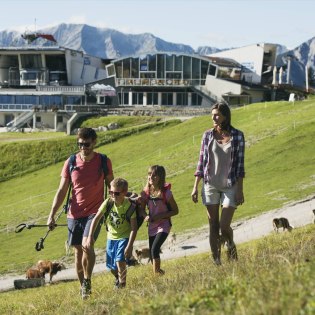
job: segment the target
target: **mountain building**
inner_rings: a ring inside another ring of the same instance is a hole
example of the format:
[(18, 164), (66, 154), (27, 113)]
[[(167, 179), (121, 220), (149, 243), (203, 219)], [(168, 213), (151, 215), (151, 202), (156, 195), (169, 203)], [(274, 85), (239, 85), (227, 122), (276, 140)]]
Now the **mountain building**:
[(101, 112), (106, 113), (111, 107), (140, 106), (145, 108), (162, 106), (209, 107), (215, 102), (224, 101), (231, 105), (239, 106), (257, 102), (274, 100), (280, 97), (287, 99), (287, 94), (293, 92), (307, 93), (306, 69), (300, 65), (295, 57), (288, 57), (286, 62), (277, 65), (277, 45), (269, 44), (259, 44), (220, 52), (205, 56), (194, 54), (163, 52), (157, 52), (112, 59), (106, 59), (89, 55), (84, 52), (58, 46), (54, 43), (49, 46), (0, 47), (0, 125), (10, 131), (26, 127), (35, 128), (51, 128), (55, 130), (66, 130), (69, 134), (76, 119), (83, 115), (94, 115)]

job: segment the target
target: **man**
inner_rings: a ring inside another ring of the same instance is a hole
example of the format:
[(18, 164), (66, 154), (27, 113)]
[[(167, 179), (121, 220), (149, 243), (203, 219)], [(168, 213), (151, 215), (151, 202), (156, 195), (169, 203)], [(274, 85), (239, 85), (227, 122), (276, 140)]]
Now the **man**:
[[(81, 294), (83, 299), (87, 298), (91, 293), (91, 277), (95, 262), (95, 254), (93, 246), (86, 247), (86, 243), (91, 223), (100, 206), (104, 200), (104, 180), (108, 188), (113, 178), (112, 164), (109, 158), (106, 159), (107, 171), (105, 175), (103, 170), (101, 154), (94, 151), (97, 137), (96, 132), (91, 128), (80, 128), (76, 139), (80, 151), (75, 156), (75, 166), (71, 161), (71, 157), (65, 162), (61, 173), (61, 178), (58, 190), (54, 198), (51, 210), (47, 222), (51, 230), (55, 224), (55, 214), (62, 204), (66, 196), (70, 184), (72, 184), (72, 191), (71, 200), (67, 216), (68, 224), (68, 243), (75, 248), (75, 266), (78, 278), (81, 285)], [(102, 223), (100, 222), (94, 234), (94, 239), (97, 239)], [(73, 167), (70, 173), (70, 162)]]

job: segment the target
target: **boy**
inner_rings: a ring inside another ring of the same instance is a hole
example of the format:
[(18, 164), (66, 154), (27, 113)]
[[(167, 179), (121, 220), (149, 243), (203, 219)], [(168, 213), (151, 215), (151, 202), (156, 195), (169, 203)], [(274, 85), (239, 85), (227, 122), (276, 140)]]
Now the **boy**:
[[(106, 211), (109, 208), (110, 208), (109, 212), (105, 219), (108, 227), (106, 253), (106, 266), (116, 278), (115, 285), (116, 288), (122, 288), (126, 286), (126, 259), (130, 258), (132, 254), (133, 245), (137, 232), (136, 211), (131, 215), (130, 222), (126, 219), (126, 211), (130, 208), (131, 204), (127, 196), (128, 188), (128, 182), (124, 179), (120, 178), (116, 178), (110, 182), (110, 192), (109, 190), (110, 197), (103, 202), (92, 222), (87, 242), (89, 246), (93, 246), (94, 242), (93, 235), (99, 221)], [(108, 207), (108, 202), (114, 202), (110, 207)]]

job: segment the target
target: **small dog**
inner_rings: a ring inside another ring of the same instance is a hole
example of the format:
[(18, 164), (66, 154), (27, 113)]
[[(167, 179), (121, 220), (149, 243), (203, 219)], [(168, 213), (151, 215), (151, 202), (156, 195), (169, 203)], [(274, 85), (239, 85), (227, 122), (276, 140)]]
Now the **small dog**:
[(135, 252), (135, 257), (140, 265), (141, 263), (142, 265), (142, 259), (146, 259), (147, 257), (148, 261), (147, 260), (148, 264), (150, 261), (152, 262), (150, 251), (150, 249), (148, 248), (144, 248), (140, 249), (136, 249)]
[(173, 232), (169, 235), (168, 242), (168, 246), (169, 250), (174, 252), (175, 250), (176, 240), (176, 236), (175, 232)]
[(62, 263), (56, 262), (52, 262), (48, 260), (39, 260), (37, 263), (36, 268), (43, 274), (43, 278), (45, 278), (45, 274), (48, 273), (49, 273), (49, 282), (53, 281), (52, 280), (52, 277), (57, 274), (57, 272), (65, 269), (65, 267)]
[(44, 278), (44, 275), (42, 271), (35, 267), (31, 267), (33, 268), (29, 268), (26, 272), (26, 279), (31, 279)]
[(277, 233), (279, 232), (279, 228), (281, 228), (284, 230), (282, 231), (287, 230), (291, 232), (293, 228), (294, 227), (290, 225), (288, 219), (283, 217), (279, 218), (274, 218), (273, 221), (273, 227), (275, 232)]
[[(152, 264), (152, 260), (150, 250), (149, 248), (142, 248), (140, 249), (136, 249), (135, 252), (135, 257), (140, 265), (141, 263), (142, 265), (142, 259), (148, 259), (147, 263), (151, 262)], [(160, 253), (162, 253), (162, 250), (160, 250)]]

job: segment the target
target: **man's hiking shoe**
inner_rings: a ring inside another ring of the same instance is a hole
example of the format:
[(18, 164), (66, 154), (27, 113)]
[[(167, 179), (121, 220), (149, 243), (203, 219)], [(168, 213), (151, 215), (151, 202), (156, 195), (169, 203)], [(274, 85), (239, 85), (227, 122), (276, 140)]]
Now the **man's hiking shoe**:
[(216, 266), (220, 266), (221, 265), (221, 261), (220, 258), (215, 258), (214, 260), (213, 258), (213, 262)]
[(227, 251), (227, 255), (229, 260), (236, 260), (234, 261), (238, 260), (237, 250), (234, 242), (230, 244), (228, 242), (227, 246), (228, 250)]
[(81, 291), (81, 295), (83, 300), (89, 298), (91, 294), (91, 280), (89, 279), (84, 279), (82, 284)]
[(126, 287), (126, 283), (120, 283), (118, 279), (117, 283), (116, 281), (115, 284), (114, 288), (117, 289), (121, 289)]

